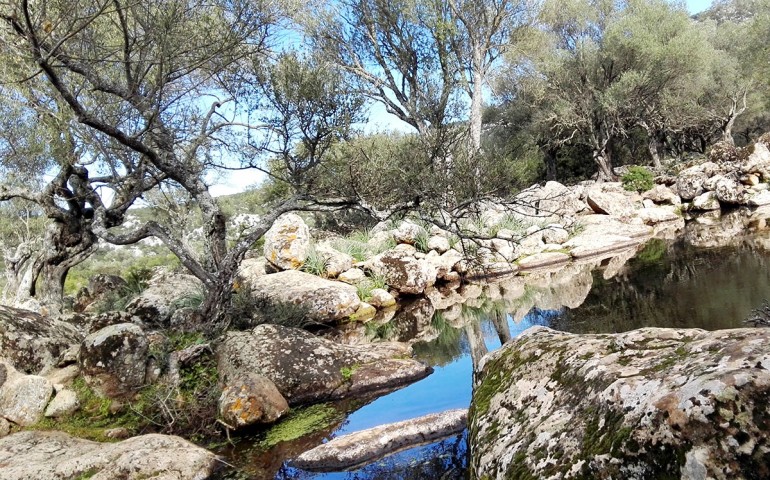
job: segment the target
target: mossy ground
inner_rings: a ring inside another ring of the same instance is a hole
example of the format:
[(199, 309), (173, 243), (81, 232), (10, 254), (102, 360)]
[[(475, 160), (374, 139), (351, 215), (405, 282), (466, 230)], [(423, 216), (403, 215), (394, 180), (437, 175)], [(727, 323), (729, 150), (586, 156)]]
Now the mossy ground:
[(260, 449), (268, 449), (280, 443), (297, 439), (314, 432), (328, 428), (340, 420), (340, 413), (333, 407), (329, 404), (319, 404), (294, 410), (283, 420), (265, 432), (264, 437), (259, 443)]

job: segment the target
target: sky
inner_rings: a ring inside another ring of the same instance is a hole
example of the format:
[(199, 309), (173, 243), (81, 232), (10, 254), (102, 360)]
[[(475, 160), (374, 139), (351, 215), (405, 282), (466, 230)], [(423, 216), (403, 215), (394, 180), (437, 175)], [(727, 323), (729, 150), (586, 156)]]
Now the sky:
[[(218, 177), (209, 179), (212, 193), (216, 196), (230, 194), (240, 192), (251, 186), (258, 184), (263, 180), (264, 176), (263, 174), (254, 170), (247, 170), (243, 171), (233, 172)], [(391, 130), (407, 131), (410, 128), (394, 117), (385, 112), (384, 107), (377, 104), (370, 109), (369, 116), (369, 120), (364, 130), (370, 132), (376, 131)], [(688, 11), (692, 14), (700, 12), (708, 8), (712, 4), (712, 0), (686, 0), (686, 4)]]

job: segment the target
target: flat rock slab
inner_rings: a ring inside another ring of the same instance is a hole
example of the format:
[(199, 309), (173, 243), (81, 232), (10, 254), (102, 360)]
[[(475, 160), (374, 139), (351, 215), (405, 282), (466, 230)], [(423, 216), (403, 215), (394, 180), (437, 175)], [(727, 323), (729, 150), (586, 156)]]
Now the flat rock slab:
[(353, 395), (401, 387), (429, 375), (434, 370), (418, 361), (408, 358), (411, 349), (405, 344), (384, 342), (371, 344), (351, 345), (340, 344), (314, 335), (303, 330), (273, 325), (260, 325), (249, 332), (228, 332), (217, 350), (218, 368), (221, 380), (226, 384), (250, 372), (263, 375), (272, 381), (291, 406), (341, 398)]
[(131, 480), (204, 480), (210, 476), (220, 464), (214, 454), (179, 437), (155, 434), (143, 435), (116, 443), (100, 443), (77, 438), (61, 432), (25, 431), (0, 439), (0, 477), (4, 480), (69, 480), (73, 479), (108, 480), (120, 479)]
[(767, 400), (770, 395), (770, 329), (741, 329), (710, 332), (697, 329), (646, 328), (620, 334), (580, 335), (559, 332), (543, 327), (533, 327), (481, 361), (481, 382), (475, 390), (469, 416), (471, 479), (533, 478), (556, 479), (584, 478), (637, 480), (663, 478), (697, 479), (770, 478), (770, 417)]
[(584, 226), (583, 230), (577, 235), (563, 244), (564, 247), (570, 249), (570, 254), (575, 258), (582, 258), (602, 255), (627, 248), (641, 243), (652, 236), (654, 231), (652, 227), (641, 224), (627, 223), (605, 215), (589, 215), (578, 218), (580, 223)]
[(299, 305), (308, 310), (308, 316), (319, 322), (327, 322), (345, 319), (357, 311), (361, 303), (355, 287), (342, 282), (327, 280), (304, 272), (293, 270), (288, 270), (281, 272), (252, 278), (249, 284), (253, 295), (264, 295), (276, 302)]
[(381, 426), (338, 437), (302, 454), (294, 461), (294, 465), (305, 470), (318, 471), (337, 471), (347, 469), (369, 463), (389, 454), (409, 448), (437, 441), (464, 430), (467, 422), (467, 409), (457, 409)]
[(556, 266), (565, 264), (571, 260), (570, 255), (560, 252), (545, 252), (526, 257), (518, 261), (519, 268), (522, 270), (530, 270)]

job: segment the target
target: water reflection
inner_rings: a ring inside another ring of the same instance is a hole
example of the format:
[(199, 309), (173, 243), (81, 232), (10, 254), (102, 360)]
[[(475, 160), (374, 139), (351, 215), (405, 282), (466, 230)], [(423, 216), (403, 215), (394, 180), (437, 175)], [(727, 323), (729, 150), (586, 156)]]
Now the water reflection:
[[(434, 373), (421, 381), (376, 399), (352, 412), (350, 404), (337, 407), (349, 414), (341, 425), (253, 457), (244, 461), (265, 464), (258, 478), (301, 479), (362, 479), (463, 478), (466, 465), (464, 436), (451, 438), (435, 444), (402, 452), (355, 471), (317, 474), (291, 468), (290, 458), (331, 437), (384, 424), (469, 405), (475, 369), (481, 358), (533, 325), (542, 325), (561, 330), (579, 333), (611, 333), (652, 326), (663, 327), (718, 329), (744, 326), (742, 320), (770, 294), (770, 241), (766, 235), (746, 237), (735, 234), (737, 227), (720, 230), (708, 220), (688, 224), (686, 233), (677, 241), (652, 240), (639, 250), (629, 250), (604, 259), (595, 258), (554, 271), (535, 272), (526, 276), (517, 276), (483, 285), (466, 285), (457, 290), (432, 292), (429, 299), (419, 299), (366, 325), (354, 324), (335, 334), (338, 339), (356, 343), (383, 340), (410, 341), (416, 357), (435, 368)], [(732, 222), (738, 222), (742, 217), (734, 216)]]

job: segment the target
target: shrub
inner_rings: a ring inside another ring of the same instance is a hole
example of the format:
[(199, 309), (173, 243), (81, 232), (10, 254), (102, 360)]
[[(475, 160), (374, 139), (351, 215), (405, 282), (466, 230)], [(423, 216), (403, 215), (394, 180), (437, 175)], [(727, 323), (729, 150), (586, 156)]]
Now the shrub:
[(622, 178), (623, 188), (628, 191), (644, 192), (652, 188), (654, 178), (652, 173), (647, 168), (640, 166), (631, 166), (626, 174)]
[(247, 330), (262, 324), (273, 324), (296, 328), (304, 328), (317, 324), (308, 315), (308, 310), (303, 306), (290, 303), (277, 302), (265, 295), (256, 296), (248, 291), (238, 291), (232, 295), (230, 315), (233, 329), (240, 330)]

